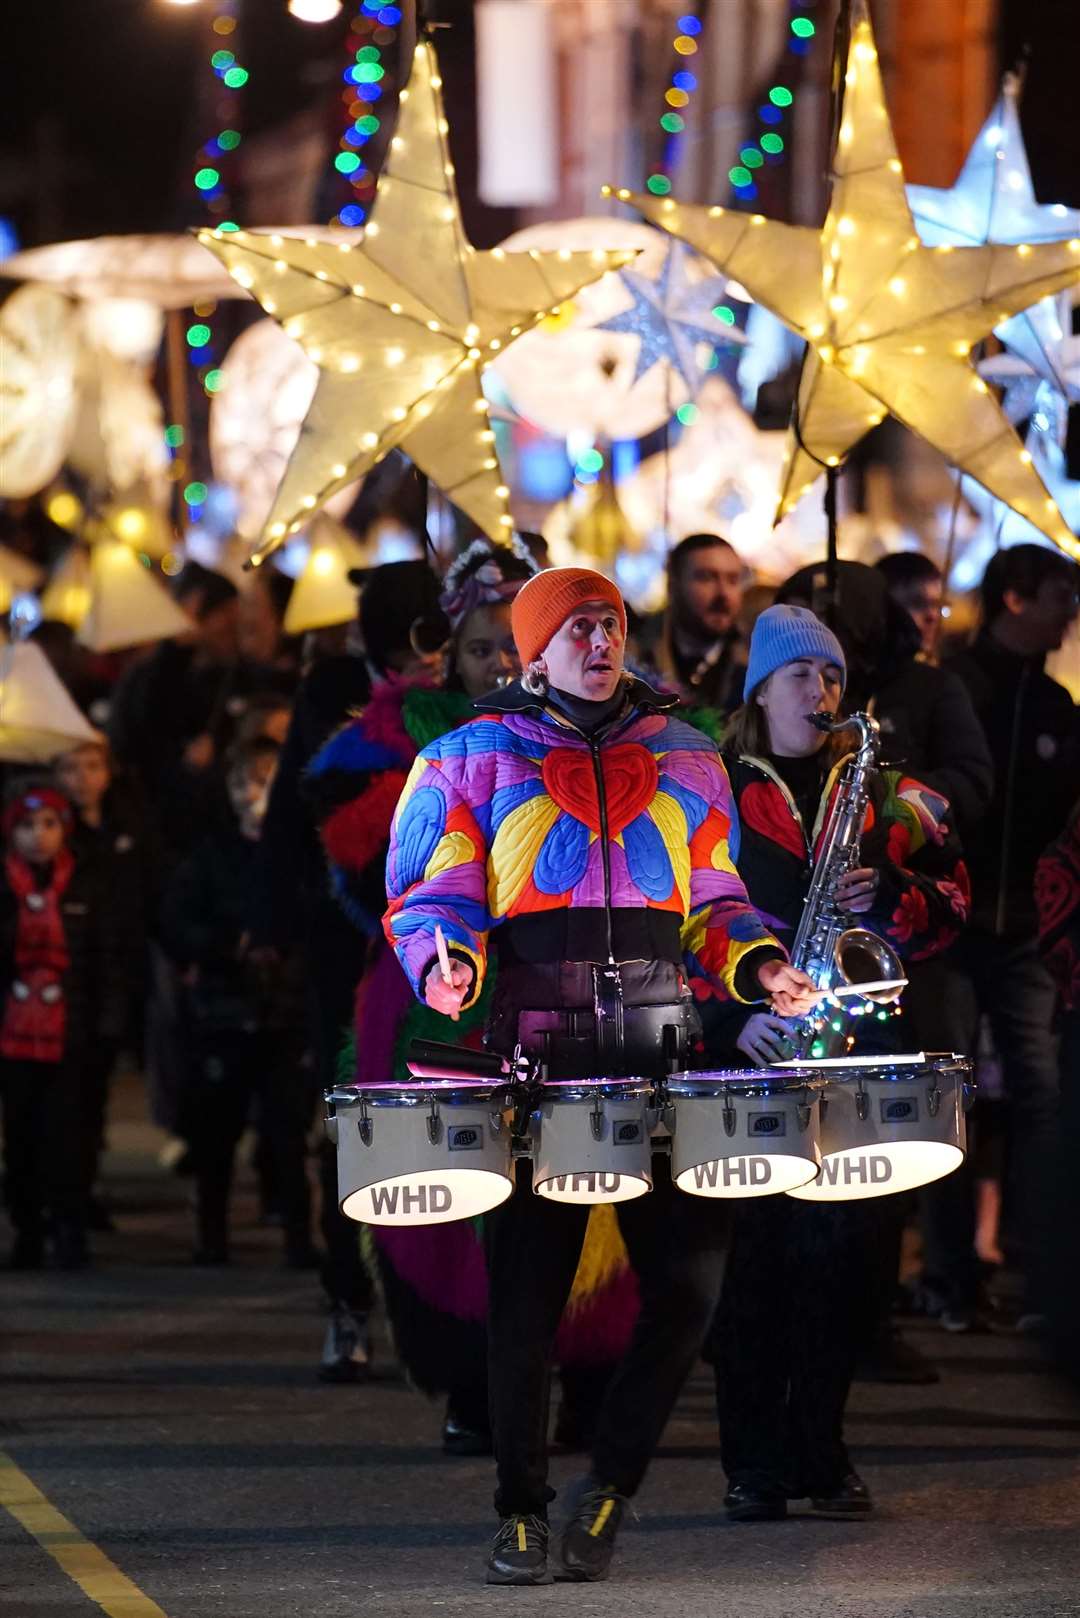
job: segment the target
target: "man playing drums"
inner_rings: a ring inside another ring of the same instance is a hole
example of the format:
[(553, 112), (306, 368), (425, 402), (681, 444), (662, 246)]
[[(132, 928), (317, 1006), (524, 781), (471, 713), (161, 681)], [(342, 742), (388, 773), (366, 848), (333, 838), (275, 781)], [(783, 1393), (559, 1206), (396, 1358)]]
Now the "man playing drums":
[[(520, 1043), (551, 1081), (626, 1075), (660, 1077), (670, 1065), (689, 1066), (700, 1035), (689, 982), (700, 979), (745, 1002), (768, 1000), (783, 1017), (805, 1013), (817, 998), (809, 978), (792, 968), (748, 900), (730, 853), (738, 825), (726, 772), (712, 741), (669, 713), (676, 701), (623, 674), (626, 610), (615, 585), (591, 570), (557, 567), (534, 576), (514, 599), (511, 623), (525, 675), (477, 704), (479, 716), (421, 750), (397, 807), (388, 860), (386, 932), (419, 998), (453, 1017), (480, 992), (489, 948), (498, 948), (499, 972), (487, 1038), (507, 1055)], [(560, 1576), (588, 1581), (606, 1577), (625, 1500), (635, 1492), (711, 1319), (721, 1279), (728, 1218), (725, 1204), (675, 1192), (666, 1161), (654, 1157), (652, 1194), (618, 1204), (618, 1219), (642, 1293), (639, 1324), (601, 1410), (590, 1473), (578, 1486), (560, 1548)], [(532, 1195), (530, 1170), (523, 1164), (516, 1193), (486, 1217), (490, 1289), (489, 1330), (491, 1409), (498, 1477), (495, 1505), (501, 1522), (488, 1562), (488, 1583), (537, 1584), (547, 1577), (547, 1420), (552, 1342), (580, 1255), (589, 1208)], [(450, 948), (449, 982), (438, 962), (437, 925)]]

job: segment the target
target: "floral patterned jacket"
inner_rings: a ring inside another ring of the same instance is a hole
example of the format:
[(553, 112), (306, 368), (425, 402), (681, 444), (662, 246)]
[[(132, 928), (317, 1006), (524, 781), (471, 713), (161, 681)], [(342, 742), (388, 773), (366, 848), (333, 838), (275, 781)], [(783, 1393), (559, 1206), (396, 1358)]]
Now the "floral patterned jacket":
[[(970, 887), (946, 800), (918, 781), (893, 770), (880, 769), (872, 776), (860, 860), (881, 873), (873, 907), (855, 921), (888, 941), (904, 961), (918, 961), (940, 953), (954, 941), (970, 913)], [(777, 936), (790, 947), (797, 929), (811, 874), (811, 849), (816, 850), (845, 759), (836, 762), (824, 784), (814, 825), (807, 828), (787, 786), (766, 759), (725, 755), (738, 811), (740, 838), (733, 852), (752, 902)], [(748, 1015), (743, 1007), (730, 1006), (706, 1019), (710, 1044), (734, 1044)]]
[(687, 975), (737, 999), (750, 998), (757, 974), (739, 970), (751, 952), (767, 947), (771, 958), (782, 952), (749, 902), (731, 853), (739, 829), (728, 778), (713, 740), (666, 711), (675, 704), (640, 681), (630, 681), (628, 707), (591, 739), (523, 689), (519, 682), (483, 701), (486, 712), (423, 748), (411, 770), (395, 814), (386, 874), (386, 933), (418, 995), (432, 962), (434, 929), (438, 922), (453, 952), (476, 967), (475, 995), (483, 985), (490, 937), (521, 922), (556, 914), (578, 926), (594, 918), (655, 921), (657, 932), (670, 932)]

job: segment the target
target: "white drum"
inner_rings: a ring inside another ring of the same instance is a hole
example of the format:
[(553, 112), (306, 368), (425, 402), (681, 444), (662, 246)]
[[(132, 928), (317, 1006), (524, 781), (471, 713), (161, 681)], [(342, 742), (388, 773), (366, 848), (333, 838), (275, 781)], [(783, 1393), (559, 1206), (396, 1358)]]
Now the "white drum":
[(671, 1135), (671, 1173), (676, 1187), (690, 1194), (710, 1198), (742, 1198), (775, 1195), (812, 1181), (820, 1163), (818, 1094), (810, 1075), (779, 1076), (775, 1069), (743, 1070), (682, 1073), (665, 1083), (669, 1104), (664, 1113)]
[(801, 1200), (827, 1202), (863, 1199), (916, 1188), (943, 1177), (960, 1165), (966, 1150), (965, 1114), (973, 1099), (972, 1064), (955, 1055), (919, 1055), (856, 1057), (815, 1062), (814, 1069), (828, 1080), (821, 1102), (821, 1168), (813, 1181), (788, 1193)]
[(655, 1086), (648, 1080), (630, 1078), (617, 1080), (571, 1081), (543, 1083), (530, 1117), (534, 1193), (550, 1200), (576, 1204), (615, 1203), (641, 1196), (652, 1189), (650, 1116)]
[(448, 1081), (389, 1087), (339, 1087), (328, 1093), (327, 1135), (337, 1146), (339, 1204), (345, 1216), (371, 1225), (404, 1226), (446, 1223), (479, 1215), (503, 1203), (513, 1190), (511, 1114), (505, 1085), (473, 1084), (458, 1077)]

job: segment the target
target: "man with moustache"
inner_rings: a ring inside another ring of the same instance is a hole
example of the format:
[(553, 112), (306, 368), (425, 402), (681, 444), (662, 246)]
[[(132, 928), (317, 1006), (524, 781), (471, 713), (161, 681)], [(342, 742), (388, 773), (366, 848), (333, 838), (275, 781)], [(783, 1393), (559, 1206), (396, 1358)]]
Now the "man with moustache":
[(683, 538), (668, 556), (668, 607), (648, 621), (640, 638), (642, 663), (691, 703), (730, 713), (740, 702), (747, 657), (746, 641), (738, 623), (748, 571), (732, 545), (720, 535), (700, 532)]

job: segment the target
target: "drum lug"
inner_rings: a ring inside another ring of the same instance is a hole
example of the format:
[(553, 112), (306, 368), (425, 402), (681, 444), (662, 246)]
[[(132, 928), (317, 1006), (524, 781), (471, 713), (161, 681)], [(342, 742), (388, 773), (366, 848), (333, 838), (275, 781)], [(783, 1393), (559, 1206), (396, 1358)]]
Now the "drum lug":
[(373, 1121), (368, 1113), (366, 1101), (361, 1100), (360, 1107), (360, 1117), (358, 1121), (358, 1130), (362, 1144), (366, 1147), (370, 1147), (373, 1139)]
[(938, 1086), (934, 1084), (929, 1091), (927, 1095), (927, 1100), (928, 1112), (930, 1117), (936, 1117), (939, 1111), (942, 1098), (942, 1092)]
[(976, 1084), (972, 1081), (964, 1081), (962, 1088), (962, 1107), (965, 1114), (969, 1112), (976, 1098)]
[(326, 1090), (324, 1097), (326, 1110), (324, 1116), (324, 1130), (326, 1139), (336, 1147), (339, 1139), (339, 1128), (335, 1104), (332, 1092)]
[(812, 1114), (812, 1103), (799, 1103), (797, 1107), (797, 1119), (800, 1132), (803, 1133), (809, 1128)]
[(657, 1121), (669, 1135), (674, 1136), (677, 1126), (677, 1109), (675, 1105), (669, 1102), (657, 1109)]
[(590, 1125), (593, 1138), (598, 1142), (602, 1141), (604, 1132), (604, 1114), (598, 1098), (590, 1114)]
[(492, 1135), (497, 1136), (501, 1133), (503, 1126), (503, 1115), (501, 1111), (497, 1110), (492, 1110), (489, 1114), (489, 1127)]
[(731, 1105), (729, 1100), (725, 1099), (722, 1116), (725, 1132), (728, 1137), (733, 1137), (737, 1127), (737, 1114), (735, 1108)]
[(442, 1133), (442, 1126), (436, 1099), (432, 1097), (430, 1105), (431, 1109), (426, 1122), (427, 1135), (430, 1143), (434, 1146), (439, 1143)]
[(866, 1122), (869, 1116), (870, 1108), (870, 1095), (860, 1086), (857, 1091), (855, 1100), (857, 1117), (860, 1122)]

